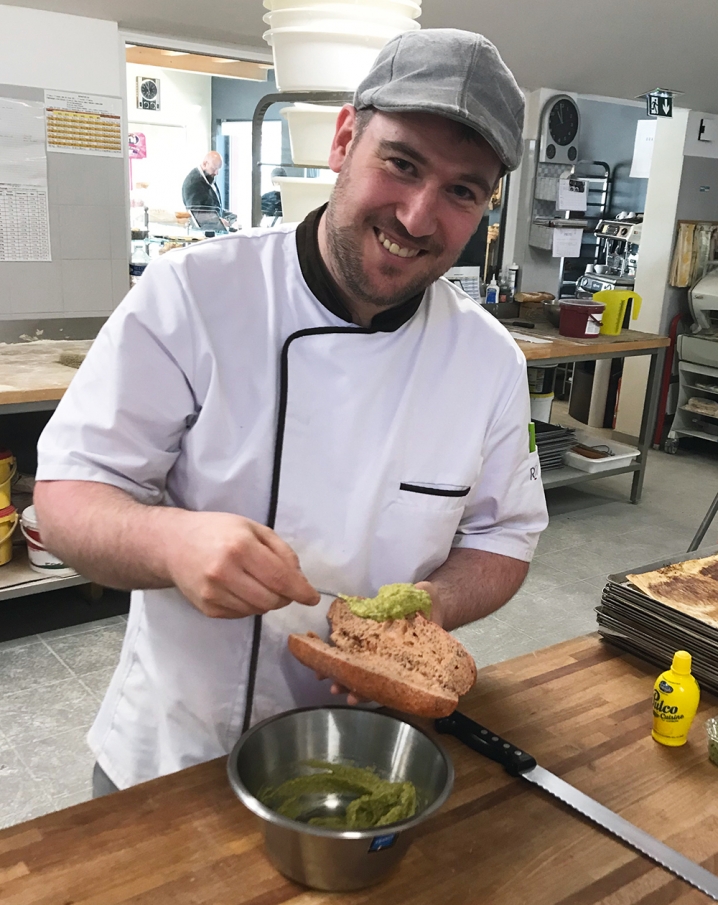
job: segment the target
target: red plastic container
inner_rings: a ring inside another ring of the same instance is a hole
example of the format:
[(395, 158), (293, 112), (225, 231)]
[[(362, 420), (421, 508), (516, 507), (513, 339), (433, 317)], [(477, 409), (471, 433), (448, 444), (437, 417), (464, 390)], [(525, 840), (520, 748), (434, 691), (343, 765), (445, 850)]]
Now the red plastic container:
[(559, 334), (565, 336), (580, 338), (585, 338), (598, 335), (600, 330), (602, 317), (605, 308), (605, 304), (582, 299), (565, 299), (560, 301)]

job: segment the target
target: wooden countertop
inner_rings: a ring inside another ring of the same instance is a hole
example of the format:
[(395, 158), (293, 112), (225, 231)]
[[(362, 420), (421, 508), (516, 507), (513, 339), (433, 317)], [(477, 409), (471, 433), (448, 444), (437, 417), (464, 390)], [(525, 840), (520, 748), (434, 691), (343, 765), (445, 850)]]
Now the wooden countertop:
[[(59, 363), (60, 352), (87, 352), (92, 340), (41, 340), (23, 343), (0, 344), (0, 405), (60, 400), (75, 373), (75, 369)], [(602, 336), (586, 339), (571, 339), (559, 336), (558, 330), (546, 323), (539, 323), (534, 330), (523, 330), (528, 335), (551, 340), (546, 343), (517, 342), (529, 361), (561, 358), (569, 361), (587, 353), (599, 355), (614, 351), (618, 342), (622, 351), (654, 350), (669, 345), (668, 337), (634, 331), (625, 331), (617, 337)], [(514, 332), (521, 332), (521, 328), (508, 327)]]
[(60, 352), (86, 353), (92, 344), (92, 340), (39, 340), (22, 343), (0, 344), (0, 405), (7, 404), (49, 401), (57, 401), (62, 397), (77, 369), (59, 363)]
[[(601, 831), (525, 781), (509, 777), (502, 768), (450, 738), (441, 737), (456, 766), (456, 785), (444, 809), (424, 824), (396, 872), (381, 885), (357, 893), (329, 894), (308, 890), (278, 875), (265, 858), (258, 823), (230, 791), (222, 758), (108, 797), (76, 806), (0, 832), (0, 900), (5, 905), (297, 905), (380, 903), (423, 905), (559, 905), (705, 903), (706, 897)], [(539, 763), (710, 870), (718, 873), (718, 768), (709, 762), (703, 722), (717, 707), (715, 700), (705, 696), (685, 747), (670, 750), (650, 738), (652, 685), (658, 671), (601, 643), (596, 636), (587, 636), (481, 670), (475, 690), (463, 699), (461, 710), (532, 753)]]
[(508, 326), (509, 330), (515, 334), (523, 333), (528, 336), (550, 340), (546, 343), (533, 343), (528, 339), (524, 342), (516, 337), (519, 346), (529, 361), (561, 358), (568, 361), (573, 360), (578, 356), (593, 355), (597, 356), (613, 354), (619, 355), (629, 352), (643, 351), (650, 352), (667, 346), (671, 343), (668, 337), (660, 335), (631, 330), (624, 330), (617, 336), (602, 335), (586, 338), (572, 338), (561, 336), (556, 328), (546, 322), (539, 323), (532, 329)]

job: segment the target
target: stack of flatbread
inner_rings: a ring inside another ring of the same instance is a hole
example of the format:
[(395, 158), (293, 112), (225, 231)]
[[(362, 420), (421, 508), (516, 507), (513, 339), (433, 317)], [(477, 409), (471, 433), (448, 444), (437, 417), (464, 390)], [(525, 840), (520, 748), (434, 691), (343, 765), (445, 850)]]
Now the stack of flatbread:
[(655, 564), (629, 572), (610, 576), (597, 611), (599, 632), (606, 640), (660, 666), (670, 664), (674, 650), (687, 649), (693, 656), (693, 670), (699, 683), (718, 694), (718, 551), (692, 560), (686, 553), (683, 561)]

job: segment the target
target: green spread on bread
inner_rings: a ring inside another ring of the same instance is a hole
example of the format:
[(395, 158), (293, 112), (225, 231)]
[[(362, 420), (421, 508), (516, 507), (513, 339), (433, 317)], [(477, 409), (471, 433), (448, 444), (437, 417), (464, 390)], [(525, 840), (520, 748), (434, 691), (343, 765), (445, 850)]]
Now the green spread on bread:
[[(263, 804), (285, 817), (305, 822), (310, 825), (336, 829), (363, 829), (388, 825), (415, 815), (417, 808), (416, 788), (412, 782), (392, 782), (381, 779), (373, 769), (321, 761), (309, 760), (306, 765), (321, 771), (289, 779), (274, 788), (270, 787), (261, 790), (259, 797)], [(312, 816), (303, 820), (303, 815), (312, 811), (312, 798), (333, 795), (353, 798), (342, 812), (324, 816)]]
[(375, 598), (349, 597), (343, 598), (353, 614), (359, 617), (382, 621), (405, 618), (421, 611), (429, 619), (431, 611), (431, 598), (427, 591), (418, 589), (414, 585), (406, 583), (395, 583), (382, 586)]

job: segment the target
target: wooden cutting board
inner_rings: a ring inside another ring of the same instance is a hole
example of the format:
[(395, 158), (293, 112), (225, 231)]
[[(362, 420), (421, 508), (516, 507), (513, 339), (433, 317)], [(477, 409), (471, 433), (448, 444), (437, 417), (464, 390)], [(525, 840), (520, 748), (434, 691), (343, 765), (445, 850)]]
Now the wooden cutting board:
[[(445, 808), (423, 826), (394, 876), (376, 887), (355, 893), (329, 894), (308, 890), (280, 876), (266, 860), (256, 819), (233, 797), (222, 758), (96, 801), (85, 803), (0, 832), (0, 902), (4, 905), (330, 905), (476, 905), (626, 905), (705, 904), (706, 897), (613, 839), (523, 780), (510, 778), (501, 768), (449, 738), (441, 737), (457, 768), (455, 788)], [(705, 697), (685, 747), (668, 750), (650, 739), (652, 687), (656, 671), (588, 636), (480, 670), (476, 689), (462, 701), (462, 711), (532, 753), (541, 764), (712, 871), (718, 872), (718, 768), (708, 761), (703, 721), (718, 710), (715, 699)]]

